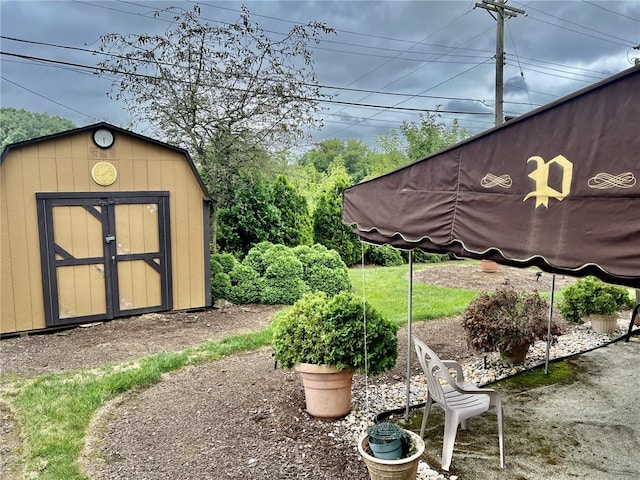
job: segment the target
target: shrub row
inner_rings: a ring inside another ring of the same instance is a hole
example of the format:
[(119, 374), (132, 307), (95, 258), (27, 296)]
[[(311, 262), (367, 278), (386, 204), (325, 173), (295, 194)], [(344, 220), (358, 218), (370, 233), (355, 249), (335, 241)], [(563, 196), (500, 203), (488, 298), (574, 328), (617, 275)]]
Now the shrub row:
[(240, 263), (232, 254), (225, 253), (211, 255), (211, 288), (213, 300), (225, 299), (235, 304), (259, 303), (264, 304), (293, 304), (305, 294), (321, 291), (332, 296), (342, 291), (351, 289), (347, 266), (336, 251), (328, 249), (322, 245), (288, 247), (284, 245), (261, 242), (252, 248)]

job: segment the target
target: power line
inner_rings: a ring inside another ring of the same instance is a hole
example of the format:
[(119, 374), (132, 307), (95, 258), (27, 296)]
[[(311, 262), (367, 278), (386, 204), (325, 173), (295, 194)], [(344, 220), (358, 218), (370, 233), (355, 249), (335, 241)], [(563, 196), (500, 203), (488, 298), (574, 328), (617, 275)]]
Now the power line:
[[(128, 72), (122, 72), (110, 69), (105, 69), (98, 67), (69, 62), (62, 61), (9, 52), (0, 51), (0, 55), (4, 55), (40, 62), (83, 68), (115, 74), (128, 75), (141, 78), (154, 79), (158, 79), (158, 77), (144, 74)], [(433, 109), (425, 109), (372, 104), (326, 99), (297, 97), (298, 96), (289, 96), (285, 95), (285, 97), (293, 99), (298, 99), (323, 103), (353, 106), (365, 108), (372, 108), (386, 110), (408, 111), (429, 113), (436, 111)], [(483, 115), (483, 113), (458, 111), (451, 110), (446, 112), (449, 113)], [(229, 87), (223, 87), (224, 89), (234, 91), (250, 92), (252, 90)], [(182, 83), (190, 83), (187, 81), (182, 81)], [(177, 79), (176, 82), (181, 82)]]
[[(577, 30), (573, 29), (544, 20), (528, 15), (526, 18), (559, 28), (565, 31), (568, 31), (596, 39), (614, 44), (626, 47), (630, 46), (633, 42), (622, 39), (619, 39), (627, 43), (621, 43), (617, 41), (612, 40)], [(562, 21), (566, 21), (567, 20), (559, 19)], [(617, 37), (610, 36), (612, 37), (617, 39)], [(596, 30), (590, 29), (594, 31)]]
[(604, 7), (595, 3), (585, 0), (582, 1), (592, 6), (622, 17), (638, 22), (640, 22), (640, 18), (635, 18), (621, 13)]
[(39, 93), (10, 80), (4, 76), (0, 74), (0, 79), (13, 85), (29, 92), (46, 100), (72, 111), (87, 117), (92, 120), (98, 121), (98, 119), (90, 115), (59, 102)]
[[(485, 100), (466, 97), (439, 96), (416, 94), (396, 92), (389, 92), (377, 90), (363, 89), (335, 86), (320, 84), (310, 84), (304, 83), (305, 86), (316, 86), (323, 89), (345, 91), (373, 94), (379, 95), (394, 96), (417, 98), (425, 98), (441, 100), (452, 100), (469, 101), (485, 103)], [(70, 46), (50, 43), (0, 35), (0, 39), (3, 39), (17, 42), (51, 47), (71, 50), (94, 54), (98, 54), (106, 56), (112, 56), (118, 58), (124, 58), (124, 57), (110, 53), (109, 54), (96, 50), (79, 47)], [(75, 68), (69, 69), (82, 74), (82, 70)], [(83, 68), (95, 68), (97, 67), (83, 66)], [(171, 64), (165, 63), (161, 64), (171, 66)], [(61, 66), (61, 68), (69, 68), (66, 66)], [(513, 103), (521, 103), (519, 102), (510, 102)]]

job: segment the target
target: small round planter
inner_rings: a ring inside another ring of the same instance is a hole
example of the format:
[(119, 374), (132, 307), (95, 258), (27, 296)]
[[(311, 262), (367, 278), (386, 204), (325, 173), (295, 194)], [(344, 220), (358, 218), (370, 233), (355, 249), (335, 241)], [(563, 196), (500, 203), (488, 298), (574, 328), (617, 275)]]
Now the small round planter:
[(415, 453), (409, 457), (395, 460), (388, 460), (374, 457), (367, 452), (369, 448), (368, 434), (361, 437), (358, 443), (358, 449), (366, 463), (371, 480), (415, 480), (417, 475), (417, 471), (420, 458), (424, 452), (425, 446), (423, 439), (412, 431), (404, 430), (411, 438), (412, 443), (415, 448)]
[(601, 334), (606, 334), (611, 333), (615, 331), (617, 327), (617, 315), (602, 315), (592, 314), (588, 316), (591, 323), (591, 327), (596, 333)]
[(334, 366), (300, 363), (295, 366), (295, 370), (299, 372), (304, 386), (307, 412), (315, 418), (332, 421), (343, 417), (349, 413), (351, 408), (351, 389), (353, 372), (349, 370), (338, 371)]
[(387, 443), (378, 444), (376, 443), (369, 443), (369, 447), (370, 447), (375, 457), (379, 459), (394, 460), (400, 458), (402, 455), (402, 439), (398, 439)]

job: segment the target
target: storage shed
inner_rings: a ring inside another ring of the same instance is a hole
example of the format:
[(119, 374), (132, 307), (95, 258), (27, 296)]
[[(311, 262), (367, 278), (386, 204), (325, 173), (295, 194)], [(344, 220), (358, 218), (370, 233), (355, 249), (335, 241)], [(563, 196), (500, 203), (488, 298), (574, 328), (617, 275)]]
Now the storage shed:
[(74, 324), (105, 320), (150, 312), (190, 309), (211, 306), (209, 255), (209, 196), (189, 154), (183, 149), (104, 123), (100, 123), (6, 146), (0, 158), (0, 334), (31, 331)]

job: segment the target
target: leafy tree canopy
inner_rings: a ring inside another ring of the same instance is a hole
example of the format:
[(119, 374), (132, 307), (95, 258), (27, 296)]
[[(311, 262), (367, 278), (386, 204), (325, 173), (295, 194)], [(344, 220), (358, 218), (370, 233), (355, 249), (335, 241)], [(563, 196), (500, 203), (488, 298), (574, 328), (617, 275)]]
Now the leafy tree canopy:
[(4, 149), (6, 145), (61, 132), (75, 128), (77, 126), (71, 121), (59, 116), (50, 116), (45, 113), (41, 113), (31, 112), (24, 109), (17, 109), (10, 107), (0, 107), (0, 149)]
[[(404, 165), (421, 159), (437, 152), (467, 137), (467, 132), (459, 127), (458, 123), (455, 119), (451, 127), (438, 120), (438, 114), (428, 114), (420, 116), (420, 122), (403, 122), (397, 130), (392, 130), (389, 134), (378, 136), (377, 141), (379, 148), (380, 146), (388, 159), (387, 163), (397, 168)], [(375, 172), (379, 174), (384, 172)]]
[[(261, 169), (262, 163), (253, 161), (256, 153), (279, 151), (305, 138), (309, 128), (318, 122), (318, 101), (325, 97), (318, 86), (309, 43), (319, 42), (323, 34), (333, 33), (332, 29), (319, 22), (295, 25), (284, 35), (272, 34), (272, 39), (250, 16), (249, 10), (244, 7), (237, 23), (212, 23), (201, 17), (197, 3), (190, 11), (172, 7), (156, 12), (157, 16), (167, 12), (174, 15), (172, 24), (164, 34), (159, 35), (111, 33), (102, 37), (100, 51), (108, 55), (99, 64), (99, 74), (115, 76), (111, 94), (125, 103), (133, 117), (156, 127), (158, 134), (169, 142), (188, 149), (200, 167), (205, 182), (218, 206), (224, 207), (233, 193), (229, 179), (253, 169)], [(211, 218), (212, 245), (216, 245), (217, 206), (213, 208)]]
[(351, 139), (344, 141), (337, 138), (332, 138), (319, 143), (311, 150), (302, 155), (299, 160), (299, 164), (304, 166), (311, 165), (319, 172), (324, 174), (328, 174), (332, 164), (339, 160), (343, 162), (347, 173), (353, 183), (357, 183), (370, 173), (369, 168), (372, 158), (377, 154), (365, 144), (359, 140)]

